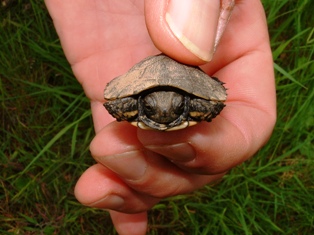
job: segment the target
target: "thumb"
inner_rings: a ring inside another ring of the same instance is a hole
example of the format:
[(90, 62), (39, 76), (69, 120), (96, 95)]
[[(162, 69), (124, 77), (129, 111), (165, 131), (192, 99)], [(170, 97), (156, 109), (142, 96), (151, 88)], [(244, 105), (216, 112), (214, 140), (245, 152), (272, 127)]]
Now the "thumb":
[(118, 234), (122, 235), (126, 234), (131, 235), (139, 235), (146, 234), (147, 228), (147, 212), (144, 212), (136, 214), (126, 214), (119, 212), (110, 210), (110, 214), (111, 218), (116, 230), (117, 230)]
[[(219, 22), (221, 13), (220, 8), (220, 0), (162, 0), (158, 1), (152, 0), (145, 0), (145, 18), (148, 31), (156, 47), (162, 52), (179, 61), (187, 64), (198, 65), (208, 62), (212, 59), (215, 45), (216, 37), (217, 29)], [(231, 8), (227, 10), (231, 13)]]

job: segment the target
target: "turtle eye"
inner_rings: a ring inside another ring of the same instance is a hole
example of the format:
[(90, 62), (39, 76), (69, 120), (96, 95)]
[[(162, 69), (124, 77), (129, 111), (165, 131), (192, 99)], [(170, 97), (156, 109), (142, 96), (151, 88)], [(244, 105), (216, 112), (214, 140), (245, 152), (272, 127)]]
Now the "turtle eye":
[(176, 114), (181, 114), (183, 112), (184, 108), (184, 102), (179, 102), (181, 103), (177, 103), (175, 109), (174, 109)]
[(144, 105), (145, 111), (152, 112), (153, 109), (152, 108), (149, 104), (146, 104)]
[(154, 109), (149, 103), (145, 102), (144, 105), (144, 110), (147, 115), (151, 115), (154, 114)]
[(183, 113), (185, 105), (184, 99), (183, 96), (179, 95), (177, 95), (177, 96), (173, 98), (172, 106), (174, 111), (174, 113), (179, 114), (179, 115)]
[(150, 116), (155, 114), (156, 112), (156, 103), (154, 97), (154, 93), (150, 93), (152, 94), (148, 94), (145, 98), (144, 96), (143, 103), (143, 107), (142, 107), (146, 115)]

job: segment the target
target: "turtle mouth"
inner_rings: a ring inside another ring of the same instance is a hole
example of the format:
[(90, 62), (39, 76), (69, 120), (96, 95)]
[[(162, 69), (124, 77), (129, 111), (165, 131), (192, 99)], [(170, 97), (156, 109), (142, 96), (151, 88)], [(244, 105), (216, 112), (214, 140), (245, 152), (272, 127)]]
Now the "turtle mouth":
[(179, 118), (180, 116), (176, 117), (175, 119), (171, 118), (171, 119), (168, 117), (159, 117), (158, 119), (154, 119), (152, 118), (150, 119), (158, 123), (163, 124), (169, 124)]
[(177, 114), (173, 112), (169, 113), (168, 109), (158, 113), (154, 115), (152, 115), (145, 113), (147, 117), (157, 123), (164, 124), (168, 124), (174, 122), (176, 120), (183, 114), (184, 110), (181, 111), (181, 113)]

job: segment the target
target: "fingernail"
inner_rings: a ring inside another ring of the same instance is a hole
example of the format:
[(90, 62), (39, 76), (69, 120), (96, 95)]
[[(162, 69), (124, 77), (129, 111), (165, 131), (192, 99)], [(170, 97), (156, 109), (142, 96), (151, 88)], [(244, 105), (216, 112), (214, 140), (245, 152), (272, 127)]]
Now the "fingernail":
[(162, 155), (168, 158), (173, 161), (180, 162), (187, 162), (193, 160), (196, 156), (194, 148), (189, 144), (187, 143), (178, 143), (180, 144), (168, 145), (153, 145), (145, 146), (145, 148)]
[(124, 205), (124, 199), (119, 196), (115, 195), (109, 195), (104, 198), (100, 199), (100, 200), (90, 204), (87, 206), (94, 207), (109, 209), (118, 209)]
[(167, 7), (166, 18), (166, 22), (173, 33), (178, 39), (188, 50), (201, 59), (205, 61), (209, 61), (212, 59), (218, 21), (220, 8), (220, 1), (214, 0), (170, 0)]
[(147, 168), (147, 163), (143, 151), (137, 150), (133, 151), (123, 153), (97, 158), (98, 161), (105, 166), (120, 176), (128, 180), (137, 180), (141, 178), (145, 173)]
[(214, 53), (216, 49), (225, 30), (231, 16), (231, 14), (235, 4), (235, 0), (222, 0), (221, 2), (221, 6), (219, 19), (217, 27), (217, 31), (215, 40), (214, 51)]

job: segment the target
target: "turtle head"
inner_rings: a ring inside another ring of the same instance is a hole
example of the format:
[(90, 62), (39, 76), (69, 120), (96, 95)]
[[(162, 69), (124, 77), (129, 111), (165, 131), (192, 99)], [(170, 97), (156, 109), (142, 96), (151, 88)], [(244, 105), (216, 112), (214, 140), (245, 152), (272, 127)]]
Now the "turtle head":
[(147, 118), (157, 123), (162, 124), (168, 124), (178, 119), (183, 113), (185, 109), (185, 105), (186, 105), (184, 96), (176, 92), (170, 91), (156, 91), (151, 93), (150, 93), (143, 97), (143, 103), (142, 101), (143, 106), (142, 108)]

